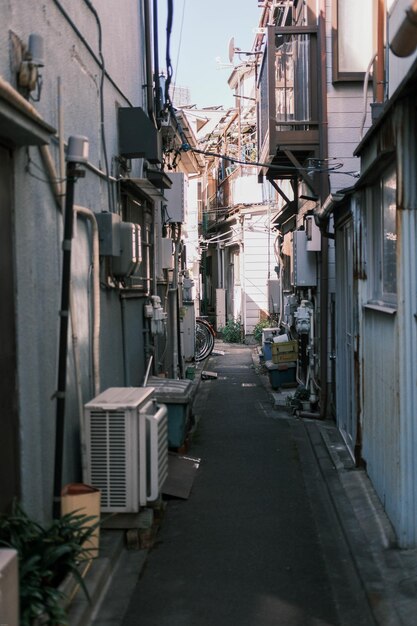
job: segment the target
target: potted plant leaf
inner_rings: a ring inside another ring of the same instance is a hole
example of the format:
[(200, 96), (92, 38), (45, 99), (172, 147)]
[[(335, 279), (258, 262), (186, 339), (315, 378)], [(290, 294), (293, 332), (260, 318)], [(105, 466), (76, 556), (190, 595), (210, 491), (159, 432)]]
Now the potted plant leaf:
[(299, 408), (302, 408), (304, 410), (310, 410), (310, 390), (303, 385), (299, 385), (296, 390), (294, 394), (294, 398), (299, 402)]
[(45, 527), (30, 518), (19, 504), (15, 502), (11, 515), (0, 515), (0, 546), (17, 549), (19, 561), (19, 582), (20, 626), (64, 626), (68, 623), (66, 615), (66, 598), (62, 586), (63, 581), (71, 574), (89, 597), (79, 569), (82, 562), (90, 558), (88, 548), (84, 547), (86, 542), (90, 539), (98, 524), (91, 524), (91, 517), (72, 512), (52, 521), (50, 525)]

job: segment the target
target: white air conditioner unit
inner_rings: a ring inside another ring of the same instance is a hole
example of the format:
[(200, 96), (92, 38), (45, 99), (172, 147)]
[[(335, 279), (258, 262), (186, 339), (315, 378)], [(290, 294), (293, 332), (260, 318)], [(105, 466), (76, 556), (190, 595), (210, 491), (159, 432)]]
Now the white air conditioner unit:
[(101, 512), (138, 512), (140, 507), (157, 498), (168, 473), (168, 436), (167, 407), (156, 403), (153, 388), (115, 387), (106, 390), (85, 405), (85, 418), (87, 453), (87, 465), (85, 482), (101, 490)]
[(13, 549), (1, 548), (0, 551), (0, 624), (11, 626), (18, 626), (19, 622), (19, 592), (18, 569), (18, 562), (17, 551)]

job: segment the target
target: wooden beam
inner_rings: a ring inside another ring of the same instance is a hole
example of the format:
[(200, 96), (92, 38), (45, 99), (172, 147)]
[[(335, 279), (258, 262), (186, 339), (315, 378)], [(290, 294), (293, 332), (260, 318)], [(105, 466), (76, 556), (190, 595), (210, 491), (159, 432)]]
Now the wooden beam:
[(304, 170), (306, 168), (303, 168), (297, 159), (294, 155), (290, 150), (283, 149), (282, 151), (298, 170), (299, 174), (308, 187), (312, 190), (315, 195), (318, 196), (318, 191), (314, 183), (307, 174)]
[(279, 194), (284, 200), (287, 204), (290, 204), (291, 201), (290, 200), (283, 191), (276, 183), (274, 179), (268, 178), (267, 179), (273, 187)]

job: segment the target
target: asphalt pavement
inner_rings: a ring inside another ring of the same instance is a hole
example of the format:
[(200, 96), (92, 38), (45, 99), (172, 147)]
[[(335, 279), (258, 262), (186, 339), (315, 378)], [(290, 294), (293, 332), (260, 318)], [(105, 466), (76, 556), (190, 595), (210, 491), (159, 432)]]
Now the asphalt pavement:
[(309, 424), (274, 408), (264, 378), (258, 374), (251, 347), (237, 345), (221, 345), (225, 355), (211, 356), (208, 368), (218, 374), (216, 379), (201, 380), (194, 406), (197, 424), (188, 454), (201, 460), (189, 499), (170, 499), (163, 523), (132, 594), (122, 622), (124, 626), (339, 626), (367, 626), (375, 623), (368, 596), (356, 568), (325, 483), (317, 453), (335, 467), (324, 446), (308, 430)]
[[(94, 591), (105, 563), (112, 563), (97, 602), (87, 610), (85, 598), (69, 617), (71, 626), (321, 626), (414, 626), (417, 622), (417, 550), (398, 550), (394, 531), (363, 468), (356, 468), (333, 421), (298, 418), (283, 409), (283, 394), (273, 392), (253, 347), (220, 343), (215, 346), (225, 354), (214, 354), (197, 370), (195, 406), (196, 427), (187, 455), (200, 460), (189, 498), (171, 498), (164, 502), (166, 510), (152, 546), (136, 550), (123, 547), (123, 535), (114, 531), (103, 532), (101, 556), (91, 569), (87, 586)], [(202, 379), (201, 368), (214, 373), (218, 378)]]

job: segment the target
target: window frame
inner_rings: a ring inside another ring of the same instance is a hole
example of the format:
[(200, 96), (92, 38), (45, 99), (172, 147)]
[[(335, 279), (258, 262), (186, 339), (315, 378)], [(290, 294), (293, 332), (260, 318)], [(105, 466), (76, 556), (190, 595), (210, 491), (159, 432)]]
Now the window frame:
[[(360, 72), (352, 71), (339, 71), (339, 21), (339, 0), (332, 0), (332, 83), (343, 82), (363, 82), (366, 72), (365, 70)], [(371, 0), (373, 8), (374, 6), (374, 0)]]
[(397, 251), (395, 242), (395, 291), (389, 291), (385, 290), (384, 262), (386, 258), (385, 233), (385, 212), (389, 205), (385, 206), (384, 183), (393, 176), (395, 177), (395, 235), (398, 236), (397, 221), (397, 216), (398, 206), (397, 195), (398, 175), (395, 161), (392, 161), (382, 170), (374, 184), (369, 190), (369, 198), (371, 209), (368, 216), (368, 237), (370, 237), (370, 254), (368, 258), (368, 263), (370, 267), (370, 273), (371, 283), (368, 304), (385, 307), (390, 310), (396, 309), (397, 303), (397, 278), (398, 278), (396, 265)]

